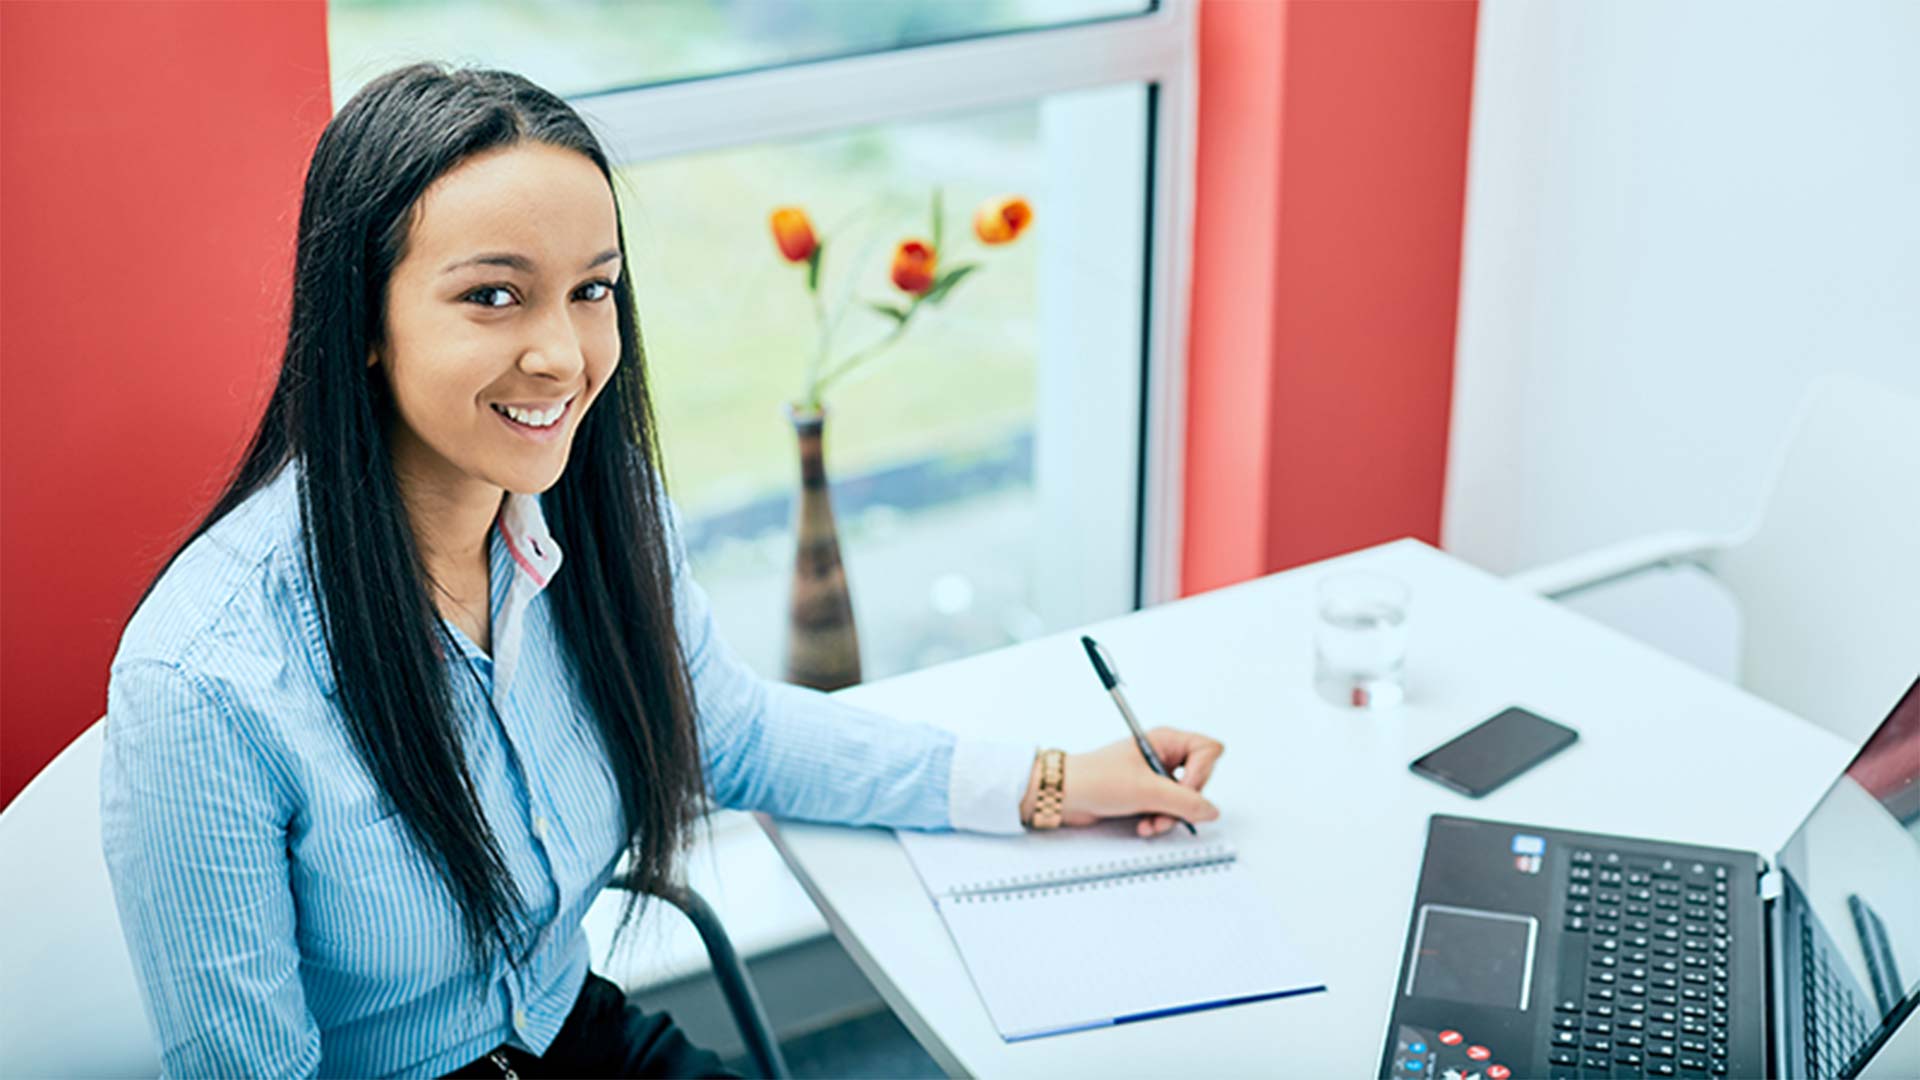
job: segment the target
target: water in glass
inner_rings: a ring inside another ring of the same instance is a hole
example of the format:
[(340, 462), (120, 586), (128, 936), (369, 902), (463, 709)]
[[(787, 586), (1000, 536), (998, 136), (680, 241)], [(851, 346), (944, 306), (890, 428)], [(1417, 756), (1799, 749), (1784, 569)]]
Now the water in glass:
[(1327, 701), (1350, 708), (1375, 709), (1401, 704), (1405, 696), (1403, 673), (1408, 636), (1406, 587), (1394, 579), (1368, 574), (1344, 574), (1323, 581), (1320, 592), (1320, 620), (1316, 637), (1316, 689)]

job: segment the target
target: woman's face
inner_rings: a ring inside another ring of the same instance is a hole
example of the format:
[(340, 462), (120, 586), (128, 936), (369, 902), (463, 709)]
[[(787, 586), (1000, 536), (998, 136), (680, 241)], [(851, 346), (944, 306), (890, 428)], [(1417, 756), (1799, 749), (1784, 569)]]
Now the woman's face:
[(475, 154), (428, 186), (415, 208), (405, 253), (392, 274), (387, 294), (385, 341), (368, 359), (384, 369), (398, 413), (391, 436), (396, 473), (434, 497), (457, 502), (505, 490), (534, 495), (552, 486), (564, 472), (574, 432), (618, 364), (620, 349), (613, 285), (621, 271), (614, 201), (606, 180), (591, 160), (577, 152), (535, 142)]

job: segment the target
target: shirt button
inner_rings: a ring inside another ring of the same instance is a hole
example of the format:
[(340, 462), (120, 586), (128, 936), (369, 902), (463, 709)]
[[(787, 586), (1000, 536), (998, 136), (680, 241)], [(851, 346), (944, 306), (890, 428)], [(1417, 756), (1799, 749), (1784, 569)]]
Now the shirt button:
[(522, 1009), (515, 1009), (513, 1016), (513, 1022), (516, 1028), (524, 1034), (528, 1021), (527, 1013)]
[(537, 815), (533, 820), (532, 826), (535, 837), (544, 839), (547, 831), (547, 819), (542, 815)]

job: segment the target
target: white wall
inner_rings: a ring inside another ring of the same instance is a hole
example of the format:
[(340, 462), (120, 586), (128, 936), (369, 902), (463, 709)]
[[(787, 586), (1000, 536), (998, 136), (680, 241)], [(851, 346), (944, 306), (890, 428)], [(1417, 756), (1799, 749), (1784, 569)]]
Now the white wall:
[(1494, 572), (1508, 572), (1661, 528), (1736, 529), (1758, 513), (1795, 404), (1811, 376), (1846, 370), (1920, 395), (1920, 0), (1824, 0), (1820, 2), (1483, 0), (1480, 13), (1452, 440), (1442, 538), (1451, 551)]

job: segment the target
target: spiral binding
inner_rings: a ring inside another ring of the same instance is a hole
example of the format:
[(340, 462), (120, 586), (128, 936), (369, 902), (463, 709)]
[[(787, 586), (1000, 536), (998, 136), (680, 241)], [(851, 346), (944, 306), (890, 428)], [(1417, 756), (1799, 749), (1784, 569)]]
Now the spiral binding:
[(1025, 899), (1102, 889), (1148, 881), (1219, 872), (1229, 868), (1237, 859), (1237, 853), (1221, 844), (1201, 848), (1153, 854), (1078, 866), (1068, 869), (990, 880), (950, 891), (946, 898), (956, 903), (994, 902), (1011, 899)]

